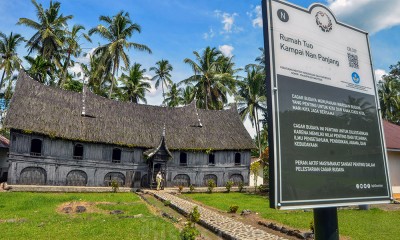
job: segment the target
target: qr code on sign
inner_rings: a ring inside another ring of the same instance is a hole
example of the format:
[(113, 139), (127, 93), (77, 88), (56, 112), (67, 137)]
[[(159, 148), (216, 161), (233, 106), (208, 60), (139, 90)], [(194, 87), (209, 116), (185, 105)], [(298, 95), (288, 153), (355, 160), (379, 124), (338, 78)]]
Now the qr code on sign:
[(349, 67), (350, 67), (354, 68), (359, 69), (358, 56), (350, 53), (348, 53), (348, 55)]

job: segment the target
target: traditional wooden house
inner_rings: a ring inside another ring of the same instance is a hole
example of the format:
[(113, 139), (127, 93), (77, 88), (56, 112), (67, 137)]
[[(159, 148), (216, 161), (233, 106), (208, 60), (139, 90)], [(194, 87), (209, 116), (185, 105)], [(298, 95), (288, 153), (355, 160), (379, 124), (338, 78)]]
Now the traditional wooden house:
[(162, 171), (167, 186), (187, 185), (202, 186), (210, 179), (214, 179), (218, 186), (222, 186), (230, 179), (236, 183), (241, 182), (247, 185), (249, 181), (250, 149), (256, 147), (243, 125), (235, 106), (221, 111), (197, 109), (195, 103), (182, 107), (172, 108), (120, 102), (103, 98), (85, 90), (81, 93), (72, 92), (46, 86), (31, 79), (25, 72), (20, 72), (16, 87), (4, 125), (11, 129), (9, 157), (10, 167), (8, 178), (9, 184), (100, 186), (108, 186), (112, 180), (118, 181), (120, 186), (133, 187), (148, 187), (152, 182), (157, 172)]

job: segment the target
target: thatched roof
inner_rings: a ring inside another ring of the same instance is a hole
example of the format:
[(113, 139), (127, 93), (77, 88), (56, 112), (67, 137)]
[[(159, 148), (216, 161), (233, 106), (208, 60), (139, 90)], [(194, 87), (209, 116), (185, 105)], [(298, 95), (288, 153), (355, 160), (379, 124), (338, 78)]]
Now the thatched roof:
[[(44, 85), (31, 79), (25, 72), (21, 71), (19, 75), (15, 90), (5, 122), (7, 128), (44, 134), (53, 137), (81, 141), (108, 143), (133, 147), (154, 148), (159, 144), (163, 127), (165, 123), (165, 137), (169, 149), (213, 150), (242, 149), (248, 149), (255, 148), (253, 141), (244, 127), (235, 106), (227, 110), (209, 110), (197, 109), (194, 103), (183, 107), (171, 108), (121, 102), (107, 99), (96, 95), (88, 91), (84, 94), (64, 90)], [(83, 106), (85, 106), (85, 116), (82, 115)]]
[(163, 132), (159, 145), (157, 147), (149, 149), (143, 153), (147, 158), (151, 158), (152, 157), (156, 154), (158, 153), (159, 154), (169, 156), (167, 157), (171, 158), (173, 157), (167, 146), (165, 138), (165, 127), (164, 125)]

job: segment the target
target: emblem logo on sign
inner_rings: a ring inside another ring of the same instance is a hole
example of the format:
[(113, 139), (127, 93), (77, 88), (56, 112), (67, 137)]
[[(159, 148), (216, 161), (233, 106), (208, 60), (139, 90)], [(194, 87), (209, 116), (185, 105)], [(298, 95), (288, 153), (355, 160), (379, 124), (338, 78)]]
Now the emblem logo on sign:
[(352, 79), (354, 83), (358, 84), (360, 82), (360, 78), (358, 74), (355, 72), (353, 72), (352, 75)]
[(288, 22), (289, 18), (289, 17), (288, 13), (284, 10), (283, 9), (279, 9), (277, 12), (278, 18), (283, 22)]
[(330, 32), (332, 29), (332, 22), (329, 16), (325, 13), (321, 11), (319, 11), (315, 16), (317, 25), (318, 25), (323, 32)]

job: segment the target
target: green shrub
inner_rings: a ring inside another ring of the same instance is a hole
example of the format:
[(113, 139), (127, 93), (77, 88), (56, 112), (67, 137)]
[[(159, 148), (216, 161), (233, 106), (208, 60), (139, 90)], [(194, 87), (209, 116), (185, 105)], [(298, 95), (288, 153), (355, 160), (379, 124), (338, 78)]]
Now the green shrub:
[(195, 224), (200, 220), (200, 214), (196, 205), (190, 213), (189, 212), (188, 218), (188, 222), (185, 226), (183, 230), (181, 231), (180, 236), (182, 240), (195, 240), (198, 235), (200, 234), (198, 230), (195, 228)]
[(229, 213), (236, 213), (239, 207), (240, 206), (235, 205), (231, 205), (229, 208)]
[(192, 209), (194, 210), (190, 213), (189, 214), (189, 222), (193, 223), (194, 226), (200, 219), (200, 214), (198, 210), (198, 206), (196, 206)]
[(164, 204), (164, 206), (168, 206), (172, 203), (168, 200), (167, 200), (163, 202)]
[(119, 189), (119, 185), (118, 180), (117, 182), (114, 178), (111, 182), (111, 187), (113, 192), (116, 193)]
[(191, 194), (195, 189), (195, 187), (191, 184), (189, 187), (189, 190)]
[(180, 234), (180, 238), (183, 240), (195, 240), (196, 238), (200, 233), (194, 226), (192, 226), (188, 223), (183, 229)]
[(214, 180), (213, 179), (209, 179), (207, 182), (208, 192), (211, 193), (212, 193), (213, 190), (216, 186), (216, 184)]
[(234, 184), (233, 181), (227, 181), (225, 185), (226, 188), (228, 193), (230, 192), (233, 185)]
[(260, 192), (267, 192), (268, 191), (268, 187), (265, 185), (262, 185), (258, 186), (259, 193)]
[(241, 181), (240, 183), (239, 181), (238, 188), (239, 192), (243, 192), (242, 191), (244, 187), (244, 183)]

